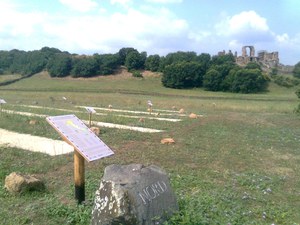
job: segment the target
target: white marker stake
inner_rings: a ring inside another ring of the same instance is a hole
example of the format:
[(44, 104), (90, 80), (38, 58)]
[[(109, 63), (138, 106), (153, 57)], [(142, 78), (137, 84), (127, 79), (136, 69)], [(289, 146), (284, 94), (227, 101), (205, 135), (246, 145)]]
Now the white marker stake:
[(92, 114), (96, 113), (95, 109), (92, 107), (85, 107), (85, 108), (89, 114), (89, 127), (91, 127), (91, 124)]
[(2, 104), (5, 104), (7, 102), (3, 99), (0, 99), (0, 111), (2, 114)]
[(152, 111), (152, 107), (153, 105), (151, 101), (149, 99), (147, 103), (148, 103), (148, 109), (150, 113), (151, 116)]

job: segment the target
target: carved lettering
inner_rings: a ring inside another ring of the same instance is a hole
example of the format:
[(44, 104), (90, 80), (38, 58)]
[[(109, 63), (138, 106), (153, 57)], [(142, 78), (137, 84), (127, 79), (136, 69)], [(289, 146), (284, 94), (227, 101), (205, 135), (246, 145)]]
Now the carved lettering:
[(144, 204), (146, 204), (156, 198), (162, 194), (167, 191), (167, 186), (165, 182), (163, 181), (158, 181), (144, 188), (139, 194)]

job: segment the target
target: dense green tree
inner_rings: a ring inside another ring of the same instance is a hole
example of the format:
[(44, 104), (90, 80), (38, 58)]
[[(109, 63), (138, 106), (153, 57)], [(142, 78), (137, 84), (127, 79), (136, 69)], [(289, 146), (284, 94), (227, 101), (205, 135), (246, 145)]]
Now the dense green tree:
[(176, 52), (167, 54), (166, 56), (161, 58), (160, 66), (159, 70), (162, 71), (163, 71), (165, 67), (174, 63), (184, 62), (188, 62), (197, 61), (197, 54), (194, 52), (188, 52), (178, 51)]
[(121, 48), (118, 53), (120, 62), (120, 65), (125, 65), (126, 58), (129, 53), (133, 51), (137, 52), (137, 50), (131, 47), (123, 47), (125, 48)]
[(159, 69), (160, 60), (160, 56), (156, 54), (157, 55), (151, 55), (148, 57), (147, 58), (145, 62), (145, 69), (148, 70), (152, 71), (153, 72), (157, 72)]
[(220, 91), (221, 89), (221, 85), (223, 80), (222, 78), (222, 74), (217, 70), (213, 68), (212, 68), (207, 71), (208, 72), (204, 75), (203, 80), (203, 87), (208, 90), (211, 91)]
[(203, 53), (201, 54), (196, 57), (196, 61), (200, 63), (204, 66), (206, 71), (207, 71), (211, 64), (211, 58), (210, 54), (206, 53)]
[(42, 71), (45, 67), (47, 63), (47, 60), (46, 56), (42, 52), (37, 50), (28, 52), (16, 50), (13, 50), (9, 52), (9, 54), (11, 58), (11, 63), (9, 68), (9, 72), (14, 73), (18, 73), (24, 75), (31, 75)]
[(260, 65), (258, 64), (260, 63), (254, 62), (249, 62), (246, 66), (245, 68), (248, 69), (260, 69), (258, 70), (262, 71), (262, 69)]
[(119, 54), (106, 54), (98, 55), (100, 54), (95, 54), (94, 56), (96, 60), (99, 65), (99, 72), (100, 74), (105, 75), (113, 74), (115, 69), (117, 69), (120, 65)]
[[(60, 53), (63, 53), (58, 49), (56, 48), (44, 47), (39, 51), (44, 54), (47, 59), (49, 59), (54, 56)], [(63, 52), (68, 55), (69, 53), (67, 52)]]
[(299, 78), (300, 78), (300, 62), (299, 62), (294, 66), (293, 73), (294, 77)]
[(32, 75), (38, 73), (42, 71), (46, 68), (47, 63), (47, 59), (45, 54), (43, 52), (36, 50), (34, 51), (28, 52), (25, 54), (26, 60), (27, 61), (25, 66), (24, 69), (24, 75)]
[(224, 91), (228, 91), (232, 92), (232, 89), (231, 89), (233, 81), (235, 80), (235, 75), (236, 77), (237, 71), (238, 71), (242, 68), (241, 67), (237, 65), (236, 65), (232, 68), (231, 68), (228, 74), (225, 78), (222, 83), (222, 87)]
[[(225, 91), (229, 88), (227, 83), (225, 81), (231, 69), (234, 68), (235, 65), (230, 62), (226, 61), (224, 62), (226, 63), (212, 65), (205, 75), (203, 79), (203, 85), (207, 90), (214, 91)], [(216, 70), (219, 73), (215, 73)]]
[(89, 77), (97, 75), (97, 74), (99, 71), (99, 65), (94, 57), (88, 56), (90, 57), (75, 57), (72, 62), (73, 66), (71, 73), (72, 77)]
[(244, 93), (255, 93), (259, 92), (267, 90), (266, 89), (268, 84), (268, 80), (263, 76), (261, 71), (258, 69), (248, 69), (244, 68), (239, 70), (238, 70), (235, 75), (231, 85), (231, 91), (235, 92)]
[(137, 51), (130, 51), (126, 57), (125, 64), (126, 68), (127, 66), (128, 71), (142, 69), (144, 68), (146, 58), (145, 53), (141, 53), (141, 54)]
[(204, 73), (204, 69), (202, 65), (200, 63), (194, 62), (186, 62), (182, 62), (174, 63), (165, 67), (162, 78), (162, 83), (165, 87), (176, 88), (181, 89), (179, 88), (184, 88), (199, 87), (202, 85), (202, 81)]
[(271, 76), (275, 76), (278, 75), (278, 68), (277, 67), (273, 67), (271, 70), (270, 74)]
[(70, 55), (62, 53), (57, 53), (50, 58), (47, 65), (47, 69), (51, 77), (63, 77), (69, 75), (70, 75), (72, 67), (72, 59)]
[(7, 51), (0, 51), (0, 67), (2, 71), (2, 73), (5, 73), (6, 70), (7, 72), (9, 68), (13, 61), (13, 57), (11, 57), (10, 53)]
[(235, 59), (233, 55), (234, 54), (226, 54), (224, 55), (213, 56), (211, 62), (211, 63), (215, 65), (221, 65), (225, 63), (235, 63)]

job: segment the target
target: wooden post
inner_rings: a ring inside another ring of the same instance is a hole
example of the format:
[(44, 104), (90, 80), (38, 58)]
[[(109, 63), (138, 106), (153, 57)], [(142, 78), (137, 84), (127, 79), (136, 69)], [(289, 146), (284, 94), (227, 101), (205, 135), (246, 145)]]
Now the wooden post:
[(84, 157), (80, 155), (76, 149), (74, 149), (74, 174), (75, 192), (75, 198), (78, 202), (78, 204), (81, 204), (84, 200), (85, 202), (85, 172), (84, 161), (85, 161)]

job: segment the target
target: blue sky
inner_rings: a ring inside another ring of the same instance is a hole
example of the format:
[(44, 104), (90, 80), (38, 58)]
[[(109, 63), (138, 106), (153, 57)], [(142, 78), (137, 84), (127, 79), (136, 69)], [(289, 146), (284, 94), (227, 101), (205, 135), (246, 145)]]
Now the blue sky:
[(222, 50), (236, 52), (241, 56), (241, 48), (245, 45), (253, 45), (257, 51), (264, 50), (269, 52), (278, 51), (281, 64), (293, 65), (300, 61), (300, 12), (300, 0), (176, 0), (26, 0), (0, 0), (0, 50), (18, 49), (27, 51), (32, 50), (38, 50), (45, 46), (57, 48), (61, 50), (79, 54), (108, 53), (116, 53), (121, 47), (133, 47), (140, 51), (146, 51), (149, 55), (154, 54), (165, 55), (170, 52), (183, 51), (194, 51), (199, 54), (206, 53), (213, 55)]

